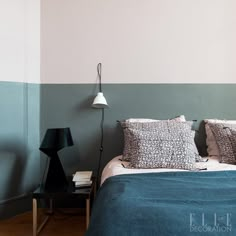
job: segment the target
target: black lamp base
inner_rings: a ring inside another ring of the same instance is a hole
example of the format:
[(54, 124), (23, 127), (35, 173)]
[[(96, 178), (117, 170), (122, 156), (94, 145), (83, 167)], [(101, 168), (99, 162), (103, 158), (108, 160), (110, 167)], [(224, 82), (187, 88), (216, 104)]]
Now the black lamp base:
[(44, 185), (44, 189), (49, 192), (62, 191), (63, 191), (67, 190), (68, 186), (68, 182), (62, 166), (62, 165), (58, 156), (57, 153), (50, 157), (47, 175), (46, 180)]

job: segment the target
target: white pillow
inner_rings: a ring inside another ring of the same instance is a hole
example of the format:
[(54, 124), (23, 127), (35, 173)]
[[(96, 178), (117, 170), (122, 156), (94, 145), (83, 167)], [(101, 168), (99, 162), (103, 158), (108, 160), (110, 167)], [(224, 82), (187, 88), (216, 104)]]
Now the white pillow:
[(209, 123), (215, 123), (222, 124), (220, 123), (229, 124), (236, 124), (236, 120), (226, 120), (210, 119), (206, 119), (203, 121), (205, 121), (206, 139), (207, 151), (209, 156), (214, 156), (220, 159), (220, 155), (219, 148), (218, 148), (216, 140), (212, 131), (208, 124)]
[[(160, 121), (155, 119), (154, 119), (138, 118), (130, 118), (124, 121), (131, 122), (151, 122)], [(180, 122), (185, 122), (186, 120), (184, 115), (179, 115), (181, 116), (177, 116), (176, 118), (170, 119), (172, 120)]]
[(139, 118), (130, 118), (124, 121), (129, 122), (152, 122), (159, 121), (154, 119)]

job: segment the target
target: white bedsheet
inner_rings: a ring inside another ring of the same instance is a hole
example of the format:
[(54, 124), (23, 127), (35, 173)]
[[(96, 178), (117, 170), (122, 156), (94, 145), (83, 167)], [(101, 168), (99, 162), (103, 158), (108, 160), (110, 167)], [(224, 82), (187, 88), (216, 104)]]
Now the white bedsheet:
[[(160, 172), (187, 171), (189, 170), (177, 169), (168, 169), (164, 168), (150, 169), (138, 169), (124, 168), (123, 165), (126, 166), (130, 163), (129, 162), (121, 161), (122, 157), (123, 156), (117, 156), (107, 163), (103, 170), (101, 178), (101, 185), (102, 185), (104, 181), (108, 178), (112, 176), (126, 174), (151, 173), (149, 172)], [(219, 159), (212, 157), (207, 157), (205, 158), (209, 160), (206, 162), (199, 162), (195, 164), (197, 164), (197, 168), (202, 169), (202, 168), (206, 168), (208, 169), (203, 171), (213, 171), (232, 170), (236, 170), (236, 165), (227, 164), (223, 163), (219, 163)]]

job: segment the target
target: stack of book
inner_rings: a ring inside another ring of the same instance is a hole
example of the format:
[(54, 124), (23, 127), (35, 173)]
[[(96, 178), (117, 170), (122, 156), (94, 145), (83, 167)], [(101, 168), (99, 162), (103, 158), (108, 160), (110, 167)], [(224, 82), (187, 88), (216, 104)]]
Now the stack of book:
[(92, 174), (92, 171), (77, 171), (73, 176), (73, 181), (75, 185), (76, 188), (89, 187), (91, 186), (92, 182), (91, 178)]

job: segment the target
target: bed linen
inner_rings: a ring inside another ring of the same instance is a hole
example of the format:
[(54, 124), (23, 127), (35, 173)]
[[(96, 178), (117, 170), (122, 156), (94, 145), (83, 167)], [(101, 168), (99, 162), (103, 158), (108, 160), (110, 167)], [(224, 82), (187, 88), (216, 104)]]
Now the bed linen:
[[(186, 171), (188, 170), (178, 169), (168, 169), (164, 168), (148, 169), (142, 169), (124, 168), (128, 166), (129, 162), (123, 161), (122, 160), (122, 155), (115, 157), (110, 161), (107, 164), (103, 170), (101, 178), (101, 185), (102, 185), (104, 181), (108, 178), (112, 176), (126, 174), (132, 174), (147, 173), (156, 172), (154, 173), (161, 172), (173, 172)], [(223, 163), (220, 163), (218, 157), (211, 156), (211, 157), (202, 158), (209, 161), (205, 162), (198, 162), (196, 163), (196, 167), (200, 169), (206, 169), (203, 171), (213, 171), (232, 170), (236, 170), (236, 165), (227, 164)]]
[(94, 204), (90, 224), (85, 236), (150, 236), (154, 235), (165, 236), (189, 236), (194, 235), (231, 236), (236, 235), (236, 171), (201, 171), (197, 172), (187, 171), (178, 171), (174, 172), (154, 173), (125, 174), (108, 177), (99, 190)]

